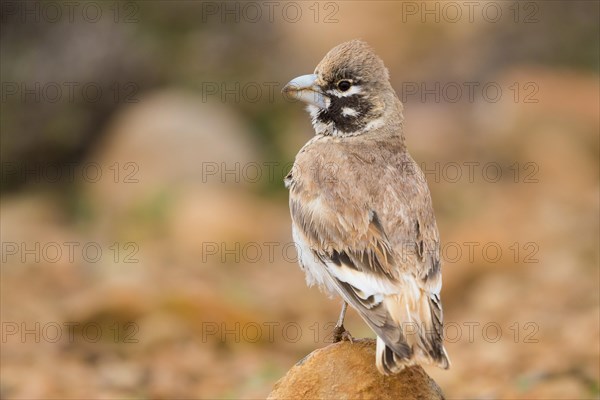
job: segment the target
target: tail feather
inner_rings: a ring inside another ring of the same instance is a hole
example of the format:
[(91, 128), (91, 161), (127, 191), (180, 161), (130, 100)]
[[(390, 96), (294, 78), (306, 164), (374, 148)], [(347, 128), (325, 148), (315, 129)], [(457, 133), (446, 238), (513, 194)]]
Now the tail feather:
[(436, 291), (429, 290), (418, 285), (414, 278), (404, 279), (403, 284), (398, 289), (398, 294), (371, 294), (359, 289), (344, 281), (338, 279), (331, 275), (331, 281), (345, 301), (352, 305), (369, 326), (373, 329), (378, 338), (377, 343), (376, 364), (381, 374), (393, 374), (402, 370), (405, 366), (420, 363), (434, 364), (445, 369), (449, 368), (450, 363), (443, 345), (443, 314), (440, 300)]
[[(445, 369), (449, 368), (450, 362), (443, 345), (443, 317), (439, 295), (421, 291), (418, 296), (400, 295), (386, 296), (383, 302), (393, 322), (389, 321), (384, 330), (378, 333), (376, 355), (376, 365), (380, 372), (387, 375), (400, 372), (404, 367), (420, 363), (434, 364)], [(397, 330), (394, 336), (390, 330)], [(397, 340), (390, 340), (393, 336)], [(386, 331), (391, 334), (386, 335)]]

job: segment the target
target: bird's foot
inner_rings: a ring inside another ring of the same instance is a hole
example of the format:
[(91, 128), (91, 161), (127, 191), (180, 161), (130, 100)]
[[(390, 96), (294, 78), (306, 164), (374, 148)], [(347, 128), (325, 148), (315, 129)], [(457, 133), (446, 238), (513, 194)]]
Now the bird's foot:
[(337, 326), (337, 324), (334, 328), (333, 333), (333, 343), (335, 343), (339, 342), (343, 340), (349, 341), (350, 343), (354, 343), (354, 339), (351, 335), (350, 332), (345, 329), (343, 325)]

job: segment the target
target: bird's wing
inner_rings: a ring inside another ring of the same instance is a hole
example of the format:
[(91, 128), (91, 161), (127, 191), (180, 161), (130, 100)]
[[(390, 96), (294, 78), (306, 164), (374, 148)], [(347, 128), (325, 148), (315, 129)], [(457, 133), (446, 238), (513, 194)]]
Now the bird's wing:
[[(360, 193), (361, 188), (352, 187), (339, 174), (337, 181), (329, 184), (320, 181), (321, 189), (306, 187), (311, 183), (306, 181), (290, 189), (290, 204), (296, 239), (304, 249), (309, 249), (316, 263), (320, 264), (341, 296), (355, 308), (385, 344), (378, 359), (378, 365), (384, 373), (396, 372), (405, 365), (420, 361), (433, 362), (447, 368), (448, 362), (442, 343), (442, 312), (439, 294), (441, 284), (439, 254), (439, 242), (428, 191), (424, 182), (391, 182), (399, 185), (380, 183), (386, 189), (374, 197)], [(425, 190), (412, 190), (408, 199), (403, 188), (413, 185), (425, 185)], [(416, 209), (420, 204), (425, 211)]]

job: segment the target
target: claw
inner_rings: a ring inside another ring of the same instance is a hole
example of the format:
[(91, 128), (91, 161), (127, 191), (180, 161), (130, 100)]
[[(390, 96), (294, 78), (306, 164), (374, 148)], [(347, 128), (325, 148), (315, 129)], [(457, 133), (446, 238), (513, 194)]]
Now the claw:
[(333, 331), (333, 343), (336, 343), (341, 341), (344, 340), (348, 341), (353, 344), (355, 339), (351, 336), (350, 332), (345, 329), (343, 325), (339, 326), (335, 326), (334, 330)]

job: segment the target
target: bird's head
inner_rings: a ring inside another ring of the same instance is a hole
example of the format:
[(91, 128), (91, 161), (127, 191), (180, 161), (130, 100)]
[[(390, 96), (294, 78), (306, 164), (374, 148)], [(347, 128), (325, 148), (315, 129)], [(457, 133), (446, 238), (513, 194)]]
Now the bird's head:
[(341, 44), (330, 50), (316, 68), (314, 74), (305, 75), (295, 78), (283, 88), (283, 92), (292, 97), (306, 102), (317, 134), (340, 136), (353, 136), (368, 132), (391, 123), (402, 123), (401, 105), (389, 81), (389, 74), (382, 61), (364, 41), (354, 40)]

